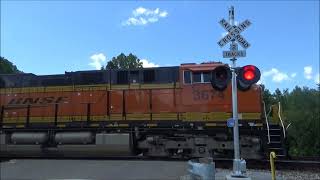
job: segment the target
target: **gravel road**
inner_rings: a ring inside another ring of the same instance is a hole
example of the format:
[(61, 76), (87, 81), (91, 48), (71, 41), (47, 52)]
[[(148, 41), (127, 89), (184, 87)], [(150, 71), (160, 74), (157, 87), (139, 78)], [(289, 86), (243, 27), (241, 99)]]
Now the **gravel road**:
[[(77, 180), (81, 179), (84, 180), (103, 180), (105, 179), (120, 180), (177, 180), (181, 179), (188, 174), (187, 167), (188, 169), (187, 162), (181, 161), (146, 161), (124, 160), (48, 160), (19, 159), (2, 162), (0, 164), (0, 180), (46, 180), (50, 179), (61, 180)], [(318, 172), (298, 171), (282, 171), (276, 171), (277, 180), (283, 179), (286, 180), (311, 180), (320, 179), (320, 176)], [(253, 180), (257, 179), (260, 180), (271, 180), (271, 174), (269, 170), (253, 170), (251, 169), (247, 171), (248, 176)], [(231, 173), (232, 170), (216, 168), (216, 180), (225, 180), (225, 176)]]

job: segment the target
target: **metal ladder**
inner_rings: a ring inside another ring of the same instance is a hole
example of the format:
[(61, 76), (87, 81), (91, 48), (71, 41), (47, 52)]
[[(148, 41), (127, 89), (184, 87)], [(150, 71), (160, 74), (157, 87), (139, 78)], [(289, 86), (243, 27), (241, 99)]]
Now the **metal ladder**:
[(273, 124), (269, 122), (267, 117), (271, 111), (271, 107), (270, 106), (270, 110), (268, 113), (266, 112), (265, 103), (263, 102), (265, 116), (266, 118), (266, 122), (265, 126), (266, 126), (264, 135), (267, 137), (267, 141), (266, 146), (267, 151), (266, 152), (268, 156), (271, 152), (275, 152), (279, 158), (283, 157), (283, 158), (287, 156), (287, 151), (284, 145), (285, 140), (286, 136), (286, 129), (284, 126), (280, 113), (281, 108), (280, 103), (280, 101), (278, 104), (279, 108), (278, 115), (281, 123), (281, 127), (279, 124)]
[(284, 146), (284, 138), (281, 125), (276, 124), (269, 124), (269, 128), (270, 142), (267, 143), (267, 154), (269, 155), (272, 151), (276, 153), (277, 157), (282, 158), (280, 157), (285, 157), (287, 156), (287, 152), (285, 147)]

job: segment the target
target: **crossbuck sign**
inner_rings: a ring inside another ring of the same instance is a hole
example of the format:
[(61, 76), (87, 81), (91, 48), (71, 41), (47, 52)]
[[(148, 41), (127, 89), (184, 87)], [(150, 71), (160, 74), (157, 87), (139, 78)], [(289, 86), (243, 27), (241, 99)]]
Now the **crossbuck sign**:
[(222, 47), (232, 40), (236, 40), (243, 48), (247, 49), (251, 45), (239, 34), (242, 32), (248, 27), (252, 24), (251, 23), (249, 20), (246, 20), (237, 26), (232, 26), (224, 19), (223, 19), (219, 21), (220, 25), (227, 31), (228, 31), (228, 34), (221, 39), (218, 43), (220, 47)]

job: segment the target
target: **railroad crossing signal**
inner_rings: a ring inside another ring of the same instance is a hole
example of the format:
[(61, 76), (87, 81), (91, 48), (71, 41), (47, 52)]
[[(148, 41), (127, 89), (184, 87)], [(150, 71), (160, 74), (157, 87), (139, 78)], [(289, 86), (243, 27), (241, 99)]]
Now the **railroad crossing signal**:
[(223, 19), (219, 21), (220, 25), (226, 30), (228, 31), (228, 34), (221, 39), (218, 43), (219, 46), (222, 47), (232, 40), (236, 40), (243, 48), (247, 49), (251, 45), (245, 40), (246, 39), (239, 34), (245, 30), (245, 29), (251, 25), (251, 22), (248, 20), (246, 20), (237, 26), (232, 26), (224, 19)]
[(251, 25), (251, 22), (248, 20), (246, 20), (238, 25), (239, 26), (233, 25), (232, 25), (225, 20), (226, 19), (221, 19), (219, 22), (220, 25), (227, 31), (228, 31), (228, 34), (224, 36), (221, 40), (218, 41), (218, 45), (221, 47), (225, 46), (227, 43), (231, 42), (230, 49), (230, 51), (223, 51), (223, 58), (228, 58), (245, 57), (246, 55), (246, 51), (244, 50), (238, 50), (238, 46), (236, 42), (237, 42), (245, 49), (249, 48), (250, 47), (250, 43), (243, 37), (239, 34), (242, 32), (246, 29)]
[[(245, 50), (239, 51), (236, 42), (238, 42), (246, 50), (251, 45), (239, 34), (252, 24), (249, 20), (246, 20), (237, 26), (234, 25), (234, 9), (233, 5), (229, 10), (229, 23), (224, 19), (219, 21), (220, 25), (226, 30), (228, 31), (228, 34), (219, 41), (218, 40), (218, 45), (221, 47), (225, 46), (227, 43), (231, 42), (230, 51), (223, 51), (223, 57), (226, 58), (233, 57), (229, 59), (232, 61), (232, 69), (233, 69), (231, 78), (232, 82), (232, 111), (234, 123), (233, 127), (234, 143), (234, 149), (233, 172), (230, 177), (235, 177), (236, 180), (239, 177), (247, 177), (242, 174), (241, 168), (241, 162), (244, 160), (240, 160), (239, 130), (238, 113), (237, 87), (239, 83), (239, 87), (245, 90), (249, 89), (252, 84), (253, 83), (260, 79), (260, 71), (256, 67), (251, 65), (242, 67), (237, 74), (241, 76), (237, 81), (236, 71), (235, 73), (236, 67), (236, 57), (245, 57)], [(220, 77), (219, 74), (221, 73), (216, 73), (216, 77)], [(214, 89), (216, 84), (212, 83), (212, 87), (213, 85)], [(216, 79), (212, 78), (213, 82)], [(220, 74), (226, 74), (225, 72)], [(231, 125), (231, 119), (229, 123)]]

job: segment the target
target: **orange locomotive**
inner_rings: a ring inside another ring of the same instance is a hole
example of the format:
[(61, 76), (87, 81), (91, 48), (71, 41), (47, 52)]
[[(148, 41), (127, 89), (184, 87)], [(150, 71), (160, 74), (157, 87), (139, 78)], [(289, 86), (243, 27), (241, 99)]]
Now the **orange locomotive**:
[[(230, 79), (230, 71), (227, 65), (220, 63), (204, 63), (200, 64), (183, 64), (177, 67), (165, 67), (123, 70), (80, 71), (56, 75), (37, 76), (33, 74), (0, 75), (0, 103), (1, 111), (0, 118), (1, 132), (0, 136), (1, 154), (12, 156), (16, 155), (63, 156), (107, 156), (115, 154), (142, 154), (146, 156), (189, 156), (193, 157), (212, 156), (216, 157), (232, 155), (233, 150), (232, 129), (227, 127), (227, 120), (232, 117), (232, 103)], [(259, 158), (264, 149), (264, 138), (261, 90), (259, 85), (242, 87), (242, 91), (238, 91), (238, 102), (242, 157), (251, 158)], [(237, 83), (241, 88), (241, 83)]]

